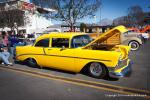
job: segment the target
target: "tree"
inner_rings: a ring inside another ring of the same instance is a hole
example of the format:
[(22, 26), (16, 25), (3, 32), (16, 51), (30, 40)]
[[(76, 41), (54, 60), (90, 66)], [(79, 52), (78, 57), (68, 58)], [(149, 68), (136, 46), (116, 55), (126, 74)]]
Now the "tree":
[(137, 27), (142, 26), (148, 23), (149, 23), (148, 20), (148, 15), (149, 17), (148, 13), (144, 12), (143, 11), (141, 7), (139, 6), (132, 6), (128, 8), (127, 11), (127, 15), (125, 16), (120, 17), (113, 20), (113, 25), (116, 25), (114, 26), (119, 25), (120, 25), (120, 24), (125, 26), (128, 27)]
[(58, 11), (54, 14), (52, 14), (52, 18), (54, 18), (56, 20), (65, 21), (68, 25), (69, 26), (71, 31), (74, 30), (74, 28), (73, 30), (75, 23), (76, 25), (77, 20), (81, 19), (88, 16), (93, 16), (94, 14), (98, 9), (101, 5), (101, 0), (53, 0), (54, 7), (53, 5), (53, 7)]
[(56, 12), (51, 14), (50, 15), (49, 17), (53, 18), (53, 19), (61, 21), (65, 21), (65, 23), (67, 23), (70, 28), (70, 30), (74, 30), (73, 28), (77, 21), (78, 20), (88, 16), (93, 16), (94, 14), (98, 9), (101, 5), (101, 0), (32, 0), (33, 3), (39, 6), (44, 7), (49, 7), (56, 10)]
[[(150, 12), (148, 12), (144, 19), (145, 24), (150, 24)], [(150, 6), (148, 7), (149, 9), (150, 7)]]
[(131, 25), (129, 21), (128, 16), (121, 16), (123, 17), (119, 17), (113, 20), (113, 26), (123, 25), (127, 27), (130, 27)]
[(81, 32), (85, 32), (86, 26), (86, 24), (85, 23), (81, 23), (80, 26), (80, 30)]
[(128, 14), (127, 15), (128, 17), (127, 21), (131, 23), (129, 24), (131, 24), (135, 26), (139, 25), (137, 26), (139, 26), (143, 25), (144, 17), (144, 13), (141, 7), (139, 6), (132, 6), (128, 8)]
[(24, 16), (24, 12), (20, 10), (14, 9), (15, 10), (1, 11), (0, 12), (0, 27), (4, 27), (2, 28), (6, 27), (10, 27), (12, 29), (14, 27), (14, 23), (17, 23), (17, 26), (23, 26), (24, 24), (24, 18), (23, 20)]

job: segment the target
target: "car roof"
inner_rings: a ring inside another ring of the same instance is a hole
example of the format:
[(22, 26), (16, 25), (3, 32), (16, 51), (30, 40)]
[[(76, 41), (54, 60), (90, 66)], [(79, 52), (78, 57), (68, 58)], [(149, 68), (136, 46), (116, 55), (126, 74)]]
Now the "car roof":
[(58, 32), (60, 33), (54, 32), (53, 33), (45, 34), (39, 37), (38, 40), (40, 39), (53, 37), (58, 38), (71, 38), (75, 36), (82, 35), (86, 35), (86, 33), (80, 32), (60, 32), (62, 33)]

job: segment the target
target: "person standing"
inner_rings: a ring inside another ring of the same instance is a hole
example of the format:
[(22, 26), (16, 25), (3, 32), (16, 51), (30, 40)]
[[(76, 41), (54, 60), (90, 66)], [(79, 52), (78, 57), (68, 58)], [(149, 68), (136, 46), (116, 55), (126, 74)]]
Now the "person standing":
[(18, 42), (18, 38), (17, 40), (16, 34), (15, 36), (13, 32), (11, 33), (10, 33), (8, 37), (8, 42), (9, 40), (8, 45), (9, 51), (12, 57), (14, 57), (15, 53), (14, 55), (15, 49), (14, 45), (15, 46)]

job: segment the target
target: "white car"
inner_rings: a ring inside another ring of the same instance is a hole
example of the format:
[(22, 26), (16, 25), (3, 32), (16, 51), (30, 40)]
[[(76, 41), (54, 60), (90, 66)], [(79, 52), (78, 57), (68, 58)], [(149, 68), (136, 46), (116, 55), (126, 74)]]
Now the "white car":
[(144, 33), (136, 32), (133, 30), (129, 30), (128, 33), (131, 34), (129, 33), (134, 34), (136, 34), (142, 36), (142, 38), (146, 39), (145, 40), (149, 39), (149, 34), (148, 33)]
[(143, 35), (141, 36), (145, 39), (149, 39), (149, 34), (147, 33), (138, 33)]

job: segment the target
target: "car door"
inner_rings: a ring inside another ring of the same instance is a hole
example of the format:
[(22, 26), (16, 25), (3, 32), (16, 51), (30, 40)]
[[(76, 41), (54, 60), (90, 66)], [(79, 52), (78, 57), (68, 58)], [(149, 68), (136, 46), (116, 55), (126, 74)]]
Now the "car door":
[(46, 62), (48, 66), (54, 68), (63, 70), (72, 71), (74, 72), (75, 71), (74, 60), (74, 54), (73, 49), (70, 49), (69, 46), (70, 45), (69, 42), (69, 38), (52, 38), (51, 41), (51, 47), (49, 48), (45, 48), (45, 52), (47, 56), (47, 62)]
[(42, 66), (46, 66), (46, 64), (45, 64), (47, 61), (47, 57), (44, 50), (45, 48), (49, 48), (50, 40), (50, 38), (46, 38), (42, 39), (36, 42), (32, 48), (33, 49), (29, 51), (32, 52), (35, 56), (36, 60), (38, 64), (38, 65)]

